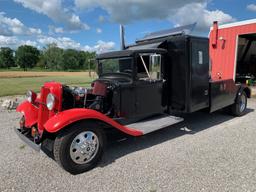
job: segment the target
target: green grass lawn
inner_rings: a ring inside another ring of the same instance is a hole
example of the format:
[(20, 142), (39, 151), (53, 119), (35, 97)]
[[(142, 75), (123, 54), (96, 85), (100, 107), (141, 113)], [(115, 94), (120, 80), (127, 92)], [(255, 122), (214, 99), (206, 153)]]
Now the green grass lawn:
[[(27, 69), (27, 71), (34, 72), (60, 72), (64, 70), (47, 69), (37, 67), (33, 67), (35, 68)], [(24, 72), (24, 69), (22, 68), (16, 67), (12, 67), (8, 69), (4, 68), (0, 68), (0, 72), (4, 72), (17, 71)], [(71, 69), (73, 70), (69, 69), (71, 70), (66, 70), (66, 72), (77, 72), (84, 71), (88, 71), (90, 70), (80, 69)]]
[(43, 84), (46, 82), (53, 81), (61, 82), (61, 83), (72, 86), (83, 86), (88, 87), (93, 79), (89, 77), (80, 75), (81, 76), (78, 75), (74, 76), (67, 76), (59, 77), (61, 76), (55, 77), (34, 77), (14, 78), (0, 78), (0, 96), (21, 95), (25, 94), (28, 90), (32, 90), (36, 92), (38, 92)]

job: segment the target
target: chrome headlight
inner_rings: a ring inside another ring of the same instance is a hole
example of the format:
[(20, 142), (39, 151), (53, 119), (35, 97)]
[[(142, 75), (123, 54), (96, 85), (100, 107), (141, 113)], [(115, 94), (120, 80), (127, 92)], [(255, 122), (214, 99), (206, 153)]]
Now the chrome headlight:
[(28, 92), (27, 90), (26, 97), (27, 101), (31, 103), (33, 103), (35, 100), (37, 96), (37, 94), (30, 90)]
[(49, 93), (47, 96), (46, 103), (48, 109), (51, 110), (54, 108), (55, 104), (55, 96), (53, 94)]
[(27, 91), (26, 96), (27, 102), (28, 100), (31, 104), (32, 100), (32, 91)]

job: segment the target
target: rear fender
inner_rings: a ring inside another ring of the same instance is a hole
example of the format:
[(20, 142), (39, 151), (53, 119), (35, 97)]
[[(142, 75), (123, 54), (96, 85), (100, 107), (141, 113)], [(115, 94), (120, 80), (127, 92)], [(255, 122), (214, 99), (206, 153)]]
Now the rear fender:
[(37, 123), (38, 117), (38, 108), (30, 103), (31, 102), (25, 101), (21, 103), (16, 109), (16, 111), (22, 113), (24, 115), (25, 119), (25, 127), (31, 128), (29, 127), (31, 127), (35, 124)]
[(244, 91), (246, 94), (247, 98), (251, 98), (251, 90), (248, 86), (244, 85), (240, 85), (239, 90), (238, 88), (237, 94), (235, 100), (239, 97), (237, 96), (240, 96)]
[(44, 125), (45, 130), (50, 133), (55, 133), (61, 130), (67, 126), (78, 121), (82, 120), (95, 119), (106, 123), (114, 127), (127, 134), (134, 136), (139, 136), (143, 134), (142, 132), (131, 128), (129, 128), (118, 123), (112, 119), (94, 110), (88, 109), (71, 109), (59, 113), (54, 116), (47, 121)]

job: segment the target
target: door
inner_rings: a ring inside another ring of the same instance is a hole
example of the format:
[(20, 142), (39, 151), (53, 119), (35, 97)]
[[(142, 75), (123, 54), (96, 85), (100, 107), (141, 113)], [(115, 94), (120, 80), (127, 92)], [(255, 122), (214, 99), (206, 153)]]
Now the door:
[(191, 59), (191, 76), (190, 85), (191, 89), (190, 106), (190, 110), (188, 111), (192, 112), (209, 107), (209, 56), (208, 49), (209, 45), (207, 39), (191, 38), (190, 44), (191, 56), (190, 61)]
[(162, 102), (163, 94), (163, 86), (164, 82), (162, 78), (161, 68), (163, 59), (161, 54), (152, 53), (148, 54), (139, 55), (137, 62), (137, 77), (135, 83), (135, 112), (136, 116), (146, 117), (151, 115), (158, 114), (163, 112)]
[(162, 113), (163, 110), (162, 105), (162, 97), (163, 85), (163, 81), (161, 80), (157, 80), (153, 81), (139, 81), (136, 83), (135, 90), (135, 110), (136, 116), (147, 116)]

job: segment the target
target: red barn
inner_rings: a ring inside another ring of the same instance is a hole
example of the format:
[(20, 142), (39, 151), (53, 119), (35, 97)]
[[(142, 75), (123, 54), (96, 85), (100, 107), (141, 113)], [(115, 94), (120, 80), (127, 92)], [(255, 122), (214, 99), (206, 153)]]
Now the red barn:
[(237, 82), (245, 83), (247, 79), (252, 78), (256, 76), (256, 19), (251, 19), (253, 20), (249, 20), (218, 26), (218, 22), (215, 22), (210, 32), (209, 38), (210, 42), (209, 46), (211, 70), (211, 78), (213, 82), (220, 81), (228, 80), (232, 79)]

